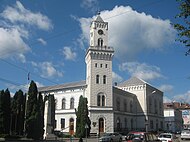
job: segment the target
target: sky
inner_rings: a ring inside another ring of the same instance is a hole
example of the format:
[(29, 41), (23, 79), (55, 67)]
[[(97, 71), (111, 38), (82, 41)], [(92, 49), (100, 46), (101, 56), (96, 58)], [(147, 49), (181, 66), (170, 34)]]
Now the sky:
[(108, 22), (109, 26), (108, 36), (108, 44), (115, 49), (113, 64), (113, 73), (112, 71), (113, 82), (122, 82), (133, 76), (143, 79), (148, 83), (164, 92), (164, 102), (169, 102), (174, 101), (190, 103), (190, 56), (185, 56), (185, 46), (175, 41), (177, 37), (177, 31), (172, 27), (172, 23), (181, 23), (180, 19), (174, 17), (179, 13), (178, 4), (175, 0), (90, 0), (22, 0), (18, 1), (12, 0), (0, 0), (0, 90), (8, 88), (12, 94), (19, 90), (27, 91), (27, 86), (31, 80), (35, 81), (38, 87), (55, 85), (85, 80), (86, 74), (85, 56), (86, 50), (89, 46), (89, 34), (90, 22), (96, 17), (98, 12), (104, 21)]

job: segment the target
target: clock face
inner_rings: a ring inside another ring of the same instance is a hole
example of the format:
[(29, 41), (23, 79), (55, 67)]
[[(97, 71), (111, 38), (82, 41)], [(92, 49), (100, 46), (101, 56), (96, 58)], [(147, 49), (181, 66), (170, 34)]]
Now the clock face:
[(101, 35), (103, 34), (103, 30), (98, 30), (98, 34)]

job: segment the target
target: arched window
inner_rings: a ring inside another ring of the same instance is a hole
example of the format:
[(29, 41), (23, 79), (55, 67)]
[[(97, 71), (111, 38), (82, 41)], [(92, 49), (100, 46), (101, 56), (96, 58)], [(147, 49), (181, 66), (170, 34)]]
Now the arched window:
[(104, 75), (103, 78), (103, 84), (106, 84), (106, 75)]
[(116, 106), (118, 111), (120, 111), (120, 99), (118, 97), (116, 100)]
[(70, 101), (70, 109), (74, 109), (74, 98), (71, 98)]
[(105, 106), (105, 97), (106, 96), (102, 95), (102, 106)]
[(100, 37), (98, 40), (98, 46), (102, 46), (101, 47), (103, 46), (103, 41)]
[(99, 84), (99, 75), (96, 75), (96, 84)]
[(127, 112), (127, 102), (128, 101), (124, 100), (124, 112)]
[(66, 107), (66, 101), (64, 97), (62, 100), (62, 109), (65, 109)]
[(120, 118), (118, 117), (116, 121), (118, 122), (116, 122), (117, 124), (117, 131), (120, 131)]
[(101, 94), (101, 93), (97, 95), (97, 106), (105, 106), (105, 98), (104, 94)]
[(133, 108), (132, 101), (130, 101), (130, 112), (132, 113)]

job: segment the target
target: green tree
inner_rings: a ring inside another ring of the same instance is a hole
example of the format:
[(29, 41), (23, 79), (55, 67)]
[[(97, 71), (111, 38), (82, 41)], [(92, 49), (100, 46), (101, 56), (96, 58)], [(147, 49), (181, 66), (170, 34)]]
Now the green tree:
[(176, 18), (179, 18), (183, 20), (176, 24), (174, 24), (174, 28), (178, 31), (178, 37), (177, 41), (178, 41), (184, 44), (187, 49), (186, 55), (189, 55), (190, 53), (190, 24), (189, 20), (190, 20), (189, 18), (190, 14), (190, 0), (176, 0), (180, 3), (179, 6), (180, 12), (177, 16), (176, 14)]
[(11, 118), (11, 128), (12, 132), (13, 132), (17, 135), (23, 135), (24, 123), (25, 107), (25, 98), (22, 90), (20, 90), (16, 92), (12, 100), (11, 111), (12, 109)]
[(43, 134), (42, 133), (41, 127), (43, 122), (40, 117), (41, 116), (42, 116), (40, 109), (41, 109), (41, 105), (38, 103), (41, 103), (42, 99), (41, 101), (42, 98), (38, 93), (37, 87), (34, 81), (31, 81), (30, 86), (28, 92), (27, 108), (26, 111), (26, 122), (25, 126), (26, 132), (26, 136), (29, 138), (31, 138), (36, 140), (41, 139)]
[[(76, 113), (77, 118), (76, 121), (76, 136), (81, 138), (82, 136), (83, 138), (86, 137), (86, 133), (87, 135), (88, 136), (89, 136), (91, 127), (91, 122), (88, 115), (89, 114), (88, 109), (88, 103), (87, 98), (85, 98), (82, 96), (80, 96), (78, 108), (78, 111)], [(86, 127), (87, 125), (87, 129)]]
[(5, 132), (5, 119), (4, 114), (5, 116), (4, 108), (3, 108), (5, 100), (4, 102), (4, 90), (1, 90), (0, 93), (0, 134), (4, 134)]

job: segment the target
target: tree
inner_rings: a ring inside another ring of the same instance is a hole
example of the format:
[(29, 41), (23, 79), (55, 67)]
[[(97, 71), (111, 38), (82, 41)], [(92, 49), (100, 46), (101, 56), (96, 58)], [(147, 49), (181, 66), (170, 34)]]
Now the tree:
[(190, 12), (190, 0), (176, 0), (180, 2), (179, 8), (180, 10), (180, 12), (177, 16), (176, 14), (176, 18), (180, 18), (182, 19), (181, 23), (174, 24), (174, 28), (178, 31), (178, 37), (177, 41), (178, 41), (184, 44), (187, 49), (186, 55), (189, 55), (190, 53), (190, 24), (189, 20)]
[(11, 131), (15, 133), (17, 135), (23, 135), (24, 123), (25, 107), (25, 98), (22, 90), (20, 90), (16, 92), (12, 100), (11, 111), (12, 111), (11, 116)]
[(5, 117), (4, 116), (5, 114), (3, 106), (4, 106), (4, 90), (1, 90), (0, 93), (0, 134), (4, 134), (5, 132)]
[[(42, 107), (41, 104), (38, 104), (42, 102), (42, 98), (40, 94), (39, 96), (38, 93), (37, 87), (34, 81), (31, 81), (30, 86), (28, 92), (27, 108), (26, 113), (26, 122), (25, 127), (26, 131), (26, 135), (28, 138), (32, 138), (36, 140), (41, 139), (43, 134), (41, 133), (43, 132), (41, 128), (42, 128), (43, 123), (42, 116), (44, 116), (40, 113), (44, 113), (41, 111)], [(42, 104), (44, 104), (43, 102)]]
[(4, 90), (0, 91), (0, 133), (3, 134), (9, 134), (10, 130), (10, 116), (11, 112), (10, 105), (10, 93), (8, 89), (7, 88), (4, 92)]
[[(87, 134), (87, 136), (89, 136), (91, 127), (89, 126), (91, 126), (91, 122), (88, 115), (89, 114), (88, 111), (88, 104), (87, 106), (88, 102), (86, 97), (85, 99), (83, 96), (80, 96), (78, 108), (78, 111), (76, 113), (77, 118), (76, 121), (76, 136), (81, 138), (82, 136), (83, 138), (86, 137), (86, 132)], [(87, 126), (88, 128), (85, 127)], [(87, 132), (86, 131), (87, 129)]]

